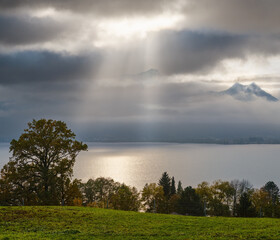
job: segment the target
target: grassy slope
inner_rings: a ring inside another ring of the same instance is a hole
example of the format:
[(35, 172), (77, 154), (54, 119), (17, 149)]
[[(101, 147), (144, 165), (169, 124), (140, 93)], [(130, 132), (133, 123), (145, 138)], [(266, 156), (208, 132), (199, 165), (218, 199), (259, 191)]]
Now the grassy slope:
[(219, 217), (192, 217), (158, 214), (139, 213), (79, 207), (0, 207), (0, 239), (101, 239), (280, 239), (280, 219), (225, 218)]

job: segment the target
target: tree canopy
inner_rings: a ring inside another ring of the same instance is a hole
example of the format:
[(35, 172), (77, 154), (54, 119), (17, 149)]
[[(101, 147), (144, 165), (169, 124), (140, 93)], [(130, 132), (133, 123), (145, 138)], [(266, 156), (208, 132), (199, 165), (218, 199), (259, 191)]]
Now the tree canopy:
[(65, 122), (52, 120), (41, 119), (37, 121), (28, 122), (28, 127), (21, 135), (18, 140), (13, 139), (10, 144), (10, 151), (12, 155), (9, 162), (4, 166), (1, 172), (1, 181), (3, 186), (8, 189), (10, 196), (7, 201), (7, 204), (41, 204), (46, 205), (62, 203), (63, 205), (66, 198), (67, 188), (72, 185), (68, 183), (73, 174), (73, 168), (78, 152), (87, 150), (87, 145), (74, 139), (75, 135), (67, 126)]

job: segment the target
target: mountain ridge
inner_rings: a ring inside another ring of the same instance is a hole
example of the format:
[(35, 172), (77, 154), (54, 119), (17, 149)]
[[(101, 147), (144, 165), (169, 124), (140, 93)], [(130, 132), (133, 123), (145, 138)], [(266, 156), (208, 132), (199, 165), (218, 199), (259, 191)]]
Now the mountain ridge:
[(251, 101), (256, 99), (257, 98), (262, 98), (267, 100), (268, 101), (275, 102), (279, 101), (278, 99), (265, 91), (254, 82), (253, 82), (249, 85), (244, 85), (237, 82), (232, 86), (226, 90), (225, 91), (221, 91), (220, 94), (225, 95), (229, 95), (238, 100), (243, 101)]

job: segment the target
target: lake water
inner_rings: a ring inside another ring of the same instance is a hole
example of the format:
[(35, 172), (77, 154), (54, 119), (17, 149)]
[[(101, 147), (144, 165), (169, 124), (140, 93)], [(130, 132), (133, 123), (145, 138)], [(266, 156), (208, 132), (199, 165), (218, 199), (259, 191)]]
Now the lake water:
[[(280, 187), (280, 145), (223, 145), (201, 144), (176, 144), (154, 143), (88, 143), (89, 150), (79, 155), (74, 168), (74, 176), (85, 181), (89, 178), (106, 177), (110, 177), (117, 181), (122, 182), (140, 189), (147, 183), (157, 182), (163, 172), (167, 171), (170, 176), (174, 176), (176, 181), (181, 180), (184, 187), (190, 185), (194, 187), (199, 183), (203, 181), (213, 181), (219, 179), (226, 180), (241, 179), (247, 179), (256, 187), (261, 187), (268, 181), (272, 180)], [(0, 167), (8, 161), (9, 154), (8, 151), (9, 144), (0, 144)]]

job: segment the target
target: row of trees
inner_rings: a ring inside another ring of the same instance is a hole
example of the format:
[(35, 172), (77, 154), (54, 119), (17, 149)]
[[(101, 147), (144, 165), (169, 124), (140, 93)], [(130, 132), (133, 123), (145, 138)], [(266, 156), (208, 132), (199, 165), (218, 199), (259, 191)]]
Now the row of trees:
[[(147, 192), (151, 192), (149, 189), (156, 187), (158, 193), (162, 188), (162, 197), (150, 194), (146, 206), (146, 211), (150, 212), (153, 211), (164, 213), (170, 213), (174, 212), (186, 215), (199, 215), (222, 216), (251, 217), (280, 217), (279, 187), (272, 181), (267, 182), (264, 186), (259, 189), (254, 189), (252, 185), (246, 180), (238, 181), (240, 180), (226, 181), (218, 180), (210, 184), (207, 182), (200, 183), (195, 189), (190, 186), (183, 189), (180, 180), (176, 191), (174, 177), (170, 178), (166, 172), (164, 172), (157, 186), (154, 184), (146, 185), (142, 192), (142, 199), (145, 197)], [(152, 203), (154, 200), (154, 206)]]
[[(196, 189), (190, 186), (183, 188), (181, 182), (176, 186), (174, 177), (170, 178), (168, 174), (164, 172), (158, 183), (146, 184), (140, 193), (136, 188), (125, 185), (108, 178), (101, 177), (96, 179), (89, 179), (85, 184), (80, 180), (67, 181), (65, 185), (64, 202), (65, 205), (74, 205), (132, 211), (136, 211), (143, 210), (147, 212), (166, 213), (174, 213), (186, 215), (203, 216), (207, 215), (214, 216), (259, 217), (280, 217), (279, 187), (273, 182), (267, 182), (261, 189), (254, 189), (248, 181), (242, 180), (243, 181), (235, 180), (230, 182), (218, 180), (210, 184), (206, 182), (199, 183)], [(35, 194), (31, 194), (18, 189), (8, 189), (3, 186), (3, 179), (1, 179), (0, 186), (0, 205), (34, 205), (43, 204)], [(57, 196), (49, 204), (57, 205), (62, 203)]]
[(253, 217), (257, 216), (274, 217), (280, 217), (279, 189), (274, 182), (267, 182), (261, 189), (254, 189), (248, 181), (235, 180), (230, 182), (218, 180), (211, 184), (204, 182), (200, 183), (195, 189), (190, 186), (183, 189), (181, 181), (176, 185), (174, 177), (169, 177), (168, 173), (164, 172), (158, 183), (146, 184), (140, 193), (136, 188), (119, 183), (107, 178), (89, 179), (85, 184), (77, 179), (72, 180), (74, 162), (79, 152), (87, 150), (87, 145), (74, 139), (76, 135), (68, 128), (64, 122), (52, 120), (41, 119), (31, 121), (18, 140), (11, 140), (10, 149), (12, 156), (7, 164), (2, 168), (0, 178), (0, 205), (81, 205), (114, 209), (138, 211), (143, 208), (146, 212), (173, 213), (192, 215), (230, 216)]

